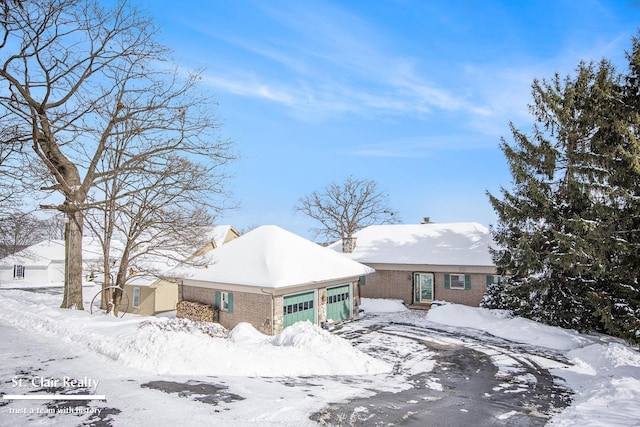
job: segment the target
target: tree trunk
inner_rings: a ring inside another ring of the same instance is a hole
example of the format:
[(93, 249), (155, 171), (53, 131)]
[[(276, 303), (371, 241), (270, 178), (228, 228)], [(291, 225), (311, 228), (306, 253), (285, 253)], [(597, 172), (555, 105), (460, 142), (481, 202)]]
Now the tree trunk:
[(66, 213), (68, 221), (65, 225), (65, 292), (61, 308), (66, 308), (83, 310), (82, 277), (82, 240), (83, 218), (81, 210), (71, 208), (68, 203), (69, 208)]
[(101, 304), (100, 308), (104, 310), (108, 310), (108, 305), (111, 300), (112, 296), (112, 289), (108, 289), (111, 285), (111, 269), (110, 256), (111, 240), (108, 236), (104, 241), (103, 248), (103, 271), (104, 271), (101, 296)]
[(121, 257), (121, 260), (116, 278), (115, 285), (119, 287), (114, 290), (112, 299), (113, 305), (113, 314), (117, 317), (121, 309), (122, 295), (127, 277), (128, 263), (130, 251), (128, 244), (125, 248)]
[(117, 288), (113, 290), (112, 297), (112, 303), (113, 301), (112, 310), (113, 316), (118, 317), (120, 311), (123, 291), (119, 288)]

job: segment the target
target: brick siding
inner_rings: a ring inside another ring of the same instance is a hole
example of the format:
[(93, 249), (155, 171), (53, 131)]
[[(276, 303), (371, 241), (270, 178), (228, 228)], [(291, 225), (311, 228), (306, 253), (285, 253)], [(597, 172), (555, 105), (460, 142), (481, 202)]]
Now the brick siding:
[[(413, 271), (386, 270), (378, 270), (366, 277), (366, 285), (361, 287), (362, 297), (369, 298), (401, 299), (405, 304), (411, 304), (413, 301)], [(471, 275), (471, 289), (467, 290), (455, 289), (444, 289), (444, 273), (437, 272), (433, 274), (435, 279), (434, 288), (434, 299), (472, 306), (478, 306), (483, 298), (486, 288), (486, 278), (487, 274), (481, 273), (467, 273)]]
[[(265, 295), (233, 291), (233, 307), (233, 312), (219, 311), (219, 323), (226, 328), (230, 330), (242, 322), (250, 323), (254, 328), (266, 334), (272, 334), (271, 325), (271, 296)], [(220, 290), (186, 285), (182, 285), (181, 294), (181, 298), (186, 301), (198, 302), (213, 306), (215, 303), (215, 291), (228, 292)]]

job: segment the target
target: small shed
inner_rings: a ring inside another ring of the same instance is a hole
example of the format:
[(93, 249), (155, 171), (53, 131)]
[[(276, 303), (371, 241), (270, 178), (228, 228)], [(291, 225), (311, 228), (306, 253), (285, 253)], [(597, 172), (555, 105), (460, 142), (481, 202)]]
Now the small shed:
[(296, 322), (308, 320), (315, 324), (349, 319), (357, 314), (359, 306), (359, 287), (365, 275), (371, 273), (373, 269), (350, 259), (277, 226), (261, 226), (206, 254), (208, 263), (203, 267), (182, 267), (169, 272), (179, 284), (178, 316), (201, 320), (217, 321), (229, 330), (242, 322), (248, 322), (263, 333), (274, 335)]
[(375, 273), (367, 277), (366, 286), (362, 287), (362, 297), (402, 299), (407, 305), (415, 305), (427, 307), (435, 300), (441, 300), (478, 307), (483, 297), (488, 283), (498, 280), (496, 269), (491, 256), (490, 247), (494, 245), (489, 230), (481, 224), (473, 222), (449, 223), (432, 223), (428, 222), (420, 224), (401, 224), (368, 226), (351, 236), (349, 245), (344, 245), (342, 241), (335, 242), (328, 247), (342, 254), (344, 247), (353, 251), (343, 255), (374, 268)]

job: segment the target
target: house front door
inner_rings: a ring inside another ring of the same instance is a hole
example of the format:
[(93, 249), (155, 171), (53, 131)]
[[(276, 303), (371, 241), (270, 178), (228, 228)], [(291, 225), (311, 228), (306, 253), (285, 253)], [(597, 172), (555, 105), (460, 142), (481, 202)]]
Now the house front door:
[(434, 273), (414, 273), (414, 303), (429, 303), (433, 301), (434, 281)]

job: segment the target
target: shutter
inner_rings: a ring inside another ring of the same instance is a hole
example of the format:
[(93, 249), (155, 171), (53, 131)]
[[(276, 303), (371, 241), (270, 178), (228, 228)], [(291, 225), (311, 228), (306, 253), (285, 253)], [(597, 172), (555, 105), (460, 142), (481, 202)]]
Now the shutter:
[(492, 275), (487, 275), (486, 278), (486, 288), (488, 288), (492, 285), (494, 280), (494, 276)]
[(219, 291), (215, 291), (214, 309), (215, 308), (219, 310), (221, 307), (221, 295)]
[(228, 293), (228, 308), (227, 312), (229, 313), (233, 313), (233, 295), (232, 293)]
[(471, 275), (469, 274), (465, 274), (465, 290), (470, 290), (471, 288)]
[(365, 277), (364, 275), (359, 277), (359, 283), (362, 287), (363, 286), (366, 284), (366, 275)]
[(450, 289), (450, 274), (446, 273), (444, 275), (444, 288), (446, 289)]
[(14, 264), (13, 275), (14, 280), (16, 277), (16, 272), (17, 266), (15, 265)]

